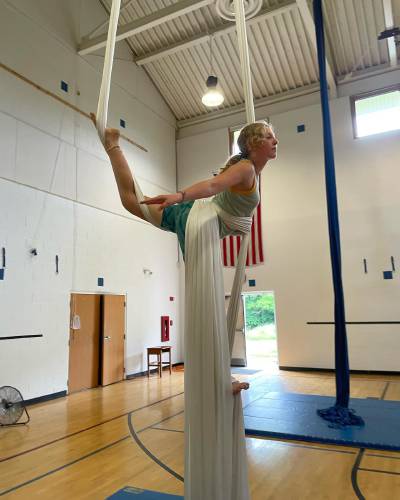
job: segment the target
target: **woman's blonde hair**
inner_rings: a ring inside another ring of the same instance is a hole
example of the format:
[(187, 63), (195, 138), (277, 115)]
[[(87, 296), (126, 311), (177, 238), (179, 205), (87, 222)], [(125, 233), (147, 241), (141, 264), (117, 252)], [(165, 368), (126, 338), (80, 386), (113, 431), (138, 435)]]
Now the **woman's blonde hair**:
[(265, 121), (260, 121), (249, 124), (242, 129), (237, 140), (237, 144), (240, 152), (230, 157), (221, 169), (223, 171), (241, 160), (249, 157), (250, 151), (258, 146), (265, 138), (266, 129), (272, 129), (272, 125)]

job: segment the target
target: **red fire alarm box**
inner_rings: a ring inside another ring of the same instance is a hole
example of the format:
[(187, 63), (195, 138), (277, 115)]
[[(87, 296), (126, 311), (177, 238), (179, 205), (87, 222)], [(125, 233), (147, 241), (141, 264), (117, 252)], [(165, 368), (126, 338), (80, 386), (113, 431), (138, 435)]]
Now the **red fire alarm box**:
[(161, 341), (164, 342), (169, 341), (169, 331), (170, 321), (169, 316), (161, 316)]

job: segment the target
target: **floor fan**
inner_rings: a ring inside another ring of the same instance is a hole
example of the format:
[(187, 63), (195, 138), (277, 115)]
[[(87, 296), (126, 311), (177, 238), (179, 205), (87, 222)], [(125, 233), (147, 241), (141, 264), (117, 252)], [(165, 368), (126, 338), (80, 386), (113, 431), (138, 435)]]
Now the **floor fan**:
[[(0, 389), (0, 426), (23, 425), (28, 423), (30, 419), (29, 413), (26, 408), (24, 400), (19, 390), (11, 386), (2, 386)], [(25, 411), (26, 416), (26, 420), (20, 423), (19, 421)]]

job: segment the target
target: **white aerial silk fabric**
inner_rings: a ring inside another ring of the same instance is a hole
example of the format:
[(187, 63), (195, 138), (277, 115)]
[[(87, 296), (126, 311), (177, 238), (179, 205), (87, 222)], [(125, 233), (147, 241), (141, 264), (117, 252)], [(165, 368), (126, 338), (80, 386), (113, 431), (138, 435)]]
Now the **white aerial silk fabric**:
[[(190, 211), (186, 226), (185, 249), (185, 404), (185, 500), (245, 500), (249, 498), (243, 415), (240, 395), (233, 396), (230, 371), (231, 352), (229, 346), (225, 308), (225, 297), (223, 281), (223, 271), (220, 247), (218, 216), (223, 217), (224, 212), (211, 199), (196, 201)], [(237, 218), (229, 215), (224, 221), (231, 228), (240, 231), (251, 228), (251, 218)]]
[[(121, 0), (113, 0), (111, 9), (104, 63), (96, 116), (96, 127), (101, 141), (104, 145), (104, 138), (107, 121), (112, 70), (118, 22)], [(159, 226), (153, 217), (147, 205), (140, 205), (143, 214), (147, 221), (158, 228)], [(140, 187), (133, 175), (135, 192), (139, 203), (145, 199)]]
[[(230, 363), (247, 251), (251, 217), (234, 217), (228, 214), (210, 200), (197, 200), (190, 211), (186, 229), (186, 254), (185, 347), (185, 500), (248, 500), (249, 496), (242, 406), (240, 396), (233, 397), (230, 372)], [(227, 317), (225, 311), (222, 263), (220, 251), (218, 217), (222, 218), (229, 227), (244, 234), (235, 275)], [(105, 60), (97, 113), (97, 128), (102, 144), (106, 127), (113, 58), (120, 5), (120, 0), (113, 0), (109, 26)], [(140, 205), (144, 216), (152, 224), (158, 227), (146, 205)], [(140, 187), (134, 177), (134, 188), (139, 202), (145, 200)]]
[(217, 205), (217, 212), (218, 214), (228, 227), (234, 231), (239, 231), (243, 233), (241, 244), (231, 291), (227, 314), (227, 327), (230, 353), (232, 354), (239, 308), (241, 297), (242, 286), (245, 276), (245, 266), (247, 254), (247, 250), (249, 245), (249, 236), (251, 229), (252, 221), (252, 217), (236, 217), (226, 212)]
[(109, 100), (111, 81), (113, 62), (118, 22), (121, 0), (113, 0), (110, 15), (105, 57), (103, 68), (102, 78), (96, 115), (96, 126), (100, 139), (104, 145), (104, 141), (105, 129), (107, 125), (107, 121)]
[(247, 123), (251, 123), (255, 121), (255, 115), (254, 104), (251, 80), (251, 76), (249, 52), (247, 38), (245, 19), (245, 11), (244, 0), (234, 0), (235, 16), (236, 29), (238, 38), (239, 57), (241, 65), (241, 72), (245, 103), (246, 115)]

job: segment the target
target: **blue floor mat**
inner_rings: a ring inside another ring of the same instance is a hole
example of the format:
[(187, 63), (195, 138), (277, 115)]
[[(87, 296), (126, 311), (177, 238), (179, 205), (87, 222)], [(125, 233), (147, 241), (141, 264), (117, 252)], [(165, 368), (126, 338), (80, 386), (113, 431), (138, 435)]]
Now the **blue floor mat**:
[(121, 500), (183, 500), (183, 496), (180, 496), (162, 493), (157, 492), (149, 490), (145, 490), (135, 487), (127, 486), (110, 496), (108, 499)]
[(365, 423), (363, 427), (350, 426), (342, 429), (329, 427), (329, 423), (317, 415), (316, 410), (327, 408), (334, 405), (336, 398), (324, 396), (279, 392), (269, 392), (250, 402), (244, 409), (244, 415), (246, 434), (288, 439), (352, 446), (385, 450), (400, 450), (400, 402), (371, 399), (351, 399), (349, 407), (354, 409), (358, 415), (362, 417)]
[(244, 367), (236, 367), (232, 366), (231, 369), (231, 373), (234, 374), (242, 374), (249, 375), (257, 373), (263, 371), (260, 369), (252, 369)]

